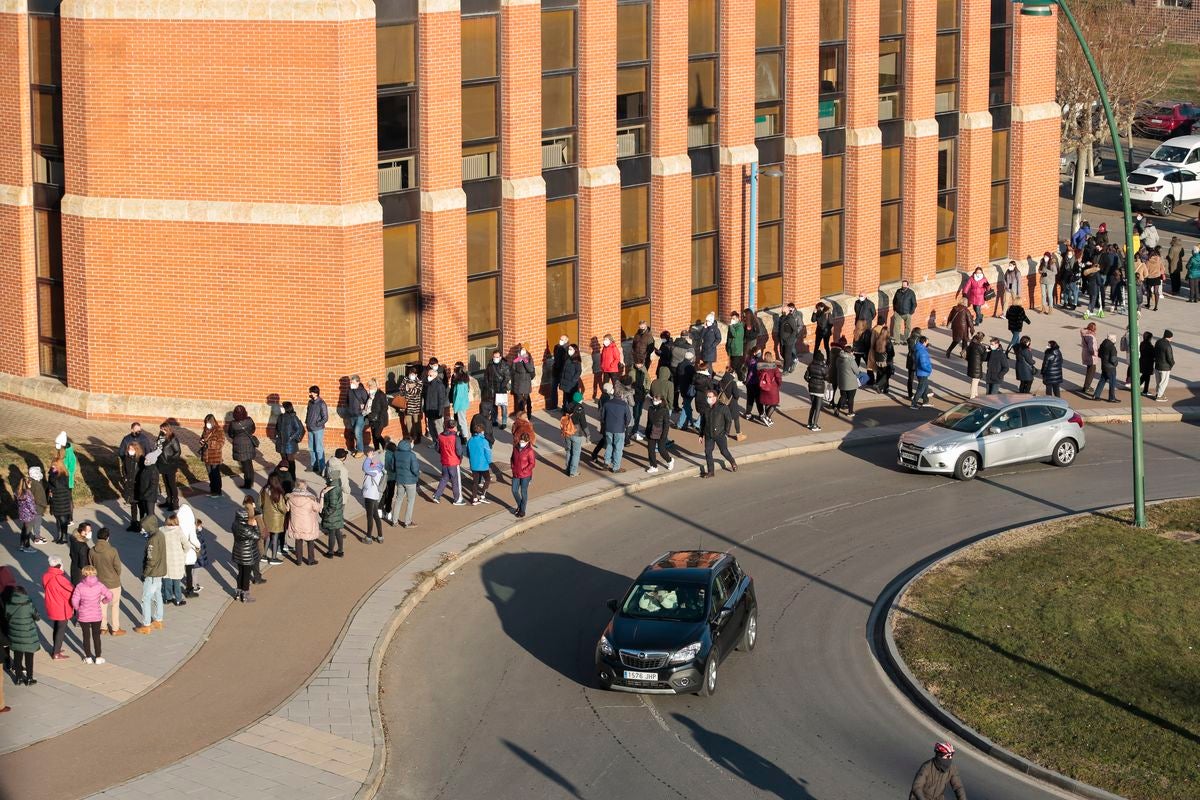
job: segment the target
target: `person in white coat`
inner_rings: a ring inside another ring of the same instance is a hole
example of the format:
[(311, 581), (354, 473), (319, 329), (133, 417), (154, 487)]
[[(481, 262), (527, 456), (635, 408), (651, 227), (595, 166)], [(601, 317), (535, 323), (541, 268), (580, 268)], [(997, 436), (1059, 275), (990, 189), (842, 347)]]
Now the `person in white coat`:
[(202, 523), (195, 518), (194, 510), (189, 506), (183, 503), (176, 514), (179, 524), (184, 550), (185, 565), (184, 588), (184, 597), (194, 598), (202, 591), (203, 587), (195, 583), (193, 572), (196, 567), (203, 568), (208, 567), (208, 561), (206, 549), (202, 535)]

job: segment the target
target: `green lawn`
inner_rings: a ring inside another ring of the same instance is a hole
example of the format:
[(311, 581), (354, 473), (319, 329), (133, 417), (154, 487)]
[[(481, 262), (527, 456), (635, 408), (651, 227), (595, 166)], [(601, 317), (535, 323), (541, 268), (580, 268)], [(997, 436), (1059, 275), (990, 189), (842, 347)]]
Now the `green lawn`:
[(950, 712), (1004, 747), (1050, 768), (1134, 800), (1192, 800), (1200, 796), (1200, 543), (1182, 543), (1156, 534), (1200, 531), (1200, 501), (1180, 501), (1150, 508), (1151, 531), (1138, 531), (1109, 518), (1096, 516), (983, 545), (936, 569), (911, 588), (896, 619), (896, 639), (910, 669)]
[(1161, 94), (1163, 99), (1196, 103), (1200, 103), (1200, 46), (1171, 43), (1168, 47), (1169, 56), (1177, 65), (1170, 82)]
[[(120, 496), (120, 476), (115, 446), (75, 443), (78, 462), (78, 471), (73, 497), (76, 508), (91, 503), (112, 500)], [(45, 474), (54, 457), (55, 449), (52, 442), (44, 440), (26, 440), (11, 439), (0, 441), (0, 473), (3, 477), (0, 483), (0, 516), (16, 517), (14, 493), (28, 465), (41, 465)], [(204, 478), (206, 473), (198, 457), (187, 453), (179, 478), (181, 486)]]

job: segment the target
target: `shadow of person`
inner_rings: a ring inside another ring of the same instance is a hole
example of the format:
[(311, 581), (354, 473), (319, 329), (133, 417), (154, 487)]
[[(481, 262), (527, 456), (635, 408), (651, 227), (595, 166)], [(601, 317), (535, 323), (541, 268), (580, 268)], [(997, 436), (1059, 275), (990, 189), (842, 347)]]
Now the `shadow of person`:
[(629, 578), (564, 555), (535, 552), (502, 554), (485, 562), (481, 571), (481, 579), (488, 599), (492, 602), (505, 633), (532, 656), (565, 677), (584, 686), (593, 686), (594, 657), (596, 642), (611, 613), (604, 604), (607, 599), (621, 596), (630, 583)]
[(743, 745), (726, 736), (709, 730), (698, 722), (683, 714), (676, 712), (670, 716), (689, 729), (695, 742), (715, 764), (762, 791), (767, 792), (785, 800), (813, 800), (811, 793), (807, 790), (805, 781), (794, 778), (773, 762)]
[(501, 738), (502, 743), (518, 758), (556, 784), (571, 796), (577, 798), (582, 797), (574, 784), (551, 766), (524, 748), (508, 740)]

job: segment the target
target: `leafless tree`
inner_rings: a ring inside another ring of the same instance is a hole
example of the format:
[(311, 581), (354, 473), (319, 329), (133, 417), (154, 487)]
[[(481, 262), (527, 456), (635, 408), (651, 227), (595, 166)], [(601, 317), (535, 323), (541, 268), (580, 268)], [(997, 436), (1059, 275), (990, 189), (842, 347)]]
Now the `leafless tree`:
[[(1132, 124), (1138, 110), (1162, 91), (1171, 79), (1174, 65), (1168, 55), (1167, 27), (1159, 17), (1145, 13), (1127, 0), (1075, 0), (1072, 8), (1106, 85), (1121, 135), (1132, 139)], [(1063, 110), (1062, 141), (1063, 151), (1076, 153), (1073, 189), (1072, 231), (1077, 229), (1081, 221), (1086, 176), (1091, 174), (1093, 149), (1109, 140), (1109, 132), (1090, 69), (1072, 29), (1063, 17), (1059, 15), (1057, 53), (1057, 100)]]

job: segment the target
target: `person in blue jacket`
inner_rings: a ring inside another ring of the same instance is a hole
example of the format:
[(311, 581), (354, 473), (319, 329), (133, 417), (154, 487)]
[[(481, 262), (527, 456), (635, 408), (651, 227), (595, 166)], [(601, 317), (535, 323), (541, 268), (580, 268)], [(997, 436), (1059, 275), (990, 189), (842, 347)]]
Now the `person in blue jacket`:
[(473, 493), (472, 504), (490, 503), (486, 496), (489, 487), (492, 462), (492, 450), (481, 423), (476, 422), (472, 429), (472, 435), (468, 443), (468, 455), (473, 481)]
[(928, 340), (926, 336), (919, 336), (913, 348), (914, 360), (914, 369), (917, 380), (917, 387), (914, 393), (911, 408), (915, 410), (928, 403), (929, 381), (932, 374), (932, 364), (928, 349)]

